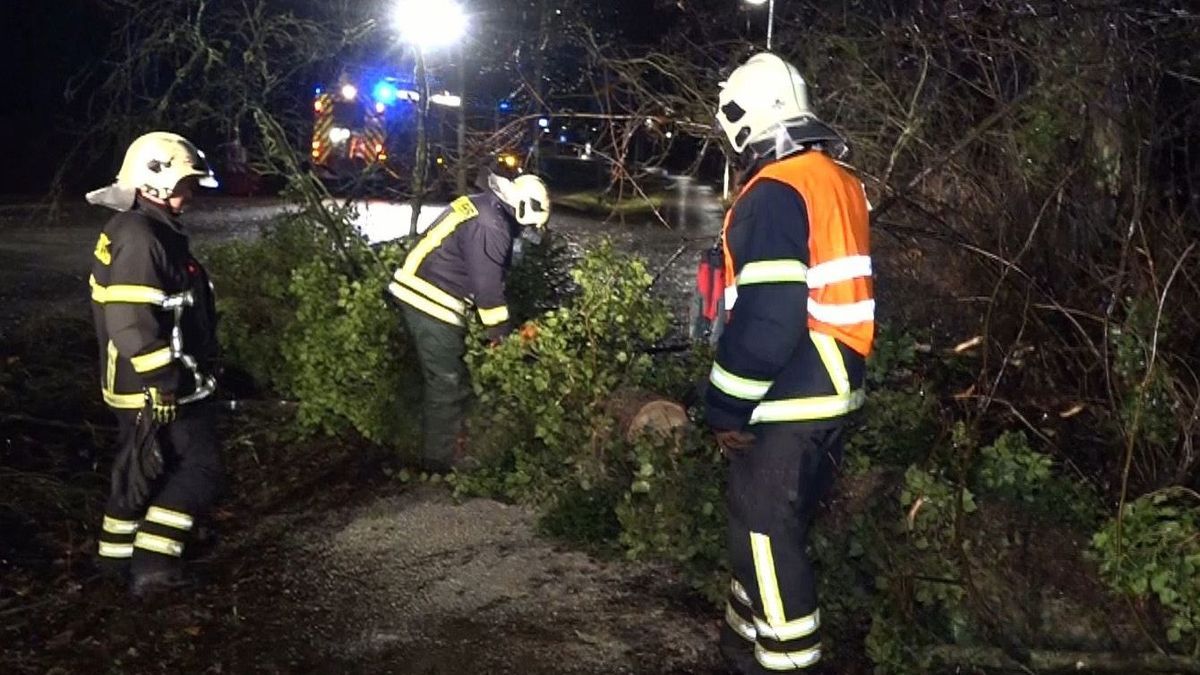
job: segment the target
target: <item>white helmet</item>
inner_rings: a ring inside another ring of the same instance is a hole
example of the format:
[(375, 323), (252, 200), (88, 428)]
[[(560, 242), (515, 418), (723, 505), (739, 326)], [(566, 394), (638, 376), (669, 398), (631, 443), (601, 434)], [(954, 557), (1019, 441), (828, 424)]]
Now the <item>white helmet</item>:
[(127, 150), (115, 183), (107, 187), (88, 193), (87, 200), (94, 204), (100, 204), (122, 211), (132, 206), (133, 198), (137, 191), (158, 199), (165, 200), (171, 197), (180, 181), (191, 176), (198, 177), (200, 186), (215, 188), (218, 184), (203, 152), (184, 137), (170, 132), (152, 132), (139, 137), (131, 143)]
[(523, 174), (512, 180), (491, 172), (488, 177), (488, 185), (501, 201), (513, 208), (518, 223), (540, 229), (546, 225), (550, 216), (550, 198), (547, 186), (540, 177), (530, 174)]
[(721, 83), (717, 120), (736, 152), (741, 153), (747, 145), (774, 137), (785, 122), (816, 117), (810, 106), (807, 84), (796, 68), (774, 54), (761, 53), (753, 56), (745, 63), (733, 71), (725, 82)]

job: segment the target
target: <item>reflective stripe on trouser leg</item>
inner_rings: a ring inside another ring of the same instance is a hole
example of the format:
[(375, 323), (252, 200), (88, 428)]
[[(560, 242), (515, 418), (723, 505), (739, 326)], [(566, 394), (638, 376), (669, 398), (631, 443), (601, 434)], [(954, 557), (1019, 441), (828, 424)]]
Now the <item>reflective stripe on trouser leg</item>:
[(133, 554), (133, 541), (138, 528), (138, 521), (119, 518), (106, 513), (103, 519), (98, 544), (98, 555), (103, 558), (122, 559), (129, 559)]
[(181, 557), (184, 550), (186, 538), (193, 525), (193, 519), (190, 514), (177, 510), (155, 505), (149, 508), (134, 543), (136, 548), (173, 557)]
[(167, 556), (178, 558), (182, 556), (184, 549), (184, 542), (173, 538), (142, 531), (136, 535), (133, 546), (137, 549)]
[(818, 662), (821, 656), (820, 645), (812, 643), (819, 623), (819, 612), (815, 611), (811, 614), (791, 620), (786, 619), (784, 600), (780, 591), (775, 560), (770, 537), (760, 533), (750, 532), (750, 539), (762, 607), (762, 617), (754, 616), (755, 640), (755, 658), (759, 665), (770, 671), (787, 671), (804, 669)]
[(726, 606), (725, 615), (726, 622), (736, 635), (750, 643), (754, 642), (756, 635), (752, 605), (751, 601), (747, 592), (740, 582), (732, 578)]

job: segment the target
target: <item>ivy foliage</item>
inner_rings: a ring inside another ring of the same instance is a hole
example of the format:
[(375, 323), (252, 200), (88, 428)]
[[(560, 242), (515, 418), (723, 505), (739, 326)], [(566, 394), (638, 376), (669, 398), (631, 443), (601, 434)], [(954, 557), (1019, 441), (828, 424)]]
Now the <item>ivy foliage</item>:
[(1200, 647), (1197, 631), (1200, 627), (1200, 508), (1195, 493), (1181, 488), (1173, 488), (1145, 495), (1126, 505), (1121, 518), (1112, 518), (1092, 537), (1092, 548), (1099, 562), (1102, 576), (1114, 591), (1141, 599), (1155, 598), (1168, 615), (1167, 637), (1173, 644), (1185, 643), (1194, 654)]

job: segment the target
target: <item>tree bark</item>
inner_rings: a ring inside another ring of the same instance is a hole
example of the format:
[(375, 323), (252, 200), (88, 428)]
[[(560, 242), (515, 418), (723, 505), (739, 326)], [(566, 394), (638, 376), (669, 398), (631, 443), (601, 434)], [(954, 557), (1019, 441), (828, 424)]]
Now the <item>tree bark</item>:
[(417, 134), (414, 164), (412, 178), (412, 212), (410, 224), (410, 236), (416, 236), (418, 232), (418, 221), (424, 198), (427, 166), (428, 162), (428, 147), (426, 127), (429, 107), (430, 92), (423, 49), (417, 47), (417, 81), (419, 92), (417, 123)]
[(622, 389), (613, 393), (607, 403), (607, 408), (617, 421), (619, 430), (627, 441), (631, 442), (640, 436), (651, 433), (669, 437), (677, 434), (687, 426), (688, 420), (686, 409), (679, 403), (662, 397), (651, 392), (637, 389)]

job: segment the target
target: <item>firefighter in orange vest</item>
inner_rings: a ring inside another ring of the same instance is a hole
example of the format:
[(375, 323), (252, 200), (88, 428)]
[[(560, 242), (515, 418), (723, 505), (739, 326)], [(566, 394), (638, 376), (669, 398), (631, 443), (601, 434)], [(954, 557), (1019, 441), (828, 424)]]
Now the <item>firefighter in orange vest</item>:
[(806, 552), (807, 535), (819, 502), (827, 493), (841, 463), (847, 418), (864, 404), (865, 360), (871, 349), (874, 329), (874, 306), (868, 232), (868, 204), (862, 183), (836, 160), (845, 153), (845, 141), (812, 113), (804, 80), (794, 67), (772, 54), (762, 52), (735, 70), (721, 87), (717, 120), (745, 167), (745, 184), (726, 217), (723, 238), (728, 323), (719, 341), (706, 396), (707, 419), (729, 459), (728, 501), (729, 521), (728, 543), (732, 577), (721, 643), (722, 653), (740, 672), (813, 672), (821, 658), (820, 621), (812, 564)]

